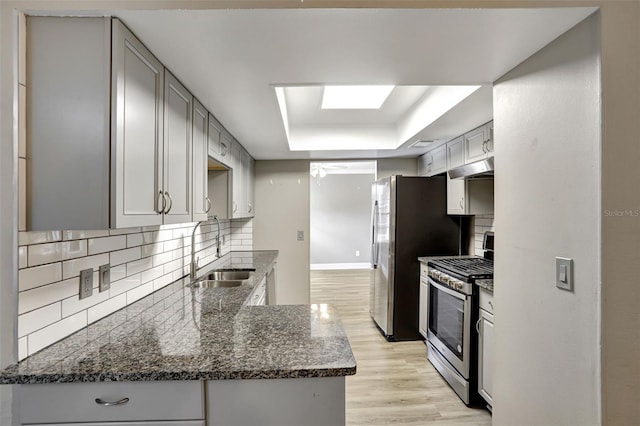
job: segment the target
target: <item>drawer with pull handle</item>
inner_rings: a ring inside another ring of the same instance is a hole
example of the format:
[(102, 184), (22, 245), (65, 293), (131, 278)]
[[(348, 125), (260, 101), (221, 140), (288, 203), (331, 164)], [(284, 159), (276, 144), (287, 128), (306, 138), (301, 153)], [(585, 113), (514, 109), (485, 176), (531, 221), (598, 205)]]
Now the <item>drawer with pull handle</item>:
[(16, 388), (17, 397), (20, 402), (19, 415), (21, 424), (93, 422), (110, 421), (146, 421), (195, 420), (204, 419), (204, 400), (203, 381), (148, 381), (144, 382), (57, 383), (21, 385)]
[(494, 313), (493, 293), (483, 288), (480, 288), (479, 304), (480, 308), (492, 314)]

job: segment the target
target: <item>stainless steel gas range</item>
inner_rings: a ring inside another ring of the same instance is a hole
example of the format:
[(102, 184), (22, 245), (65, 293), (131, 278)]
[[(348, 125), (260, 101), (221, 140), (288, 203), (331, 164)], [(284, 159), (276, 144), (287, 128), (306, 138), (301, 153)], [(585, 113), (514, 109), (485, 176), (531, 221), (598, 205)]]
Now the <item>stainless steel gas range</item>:
[(477, 391), (477, 336), (473, 327), (478, 318), (479, 309), (477, 280), (493, 280), (493, 261), (482, 257), (463, 256), (438, 258), (427, 261), (429, 288), (427, 297), (428, 311), (427, 344), (427, 357), (466, 405), (482, 404), (482, 400)]

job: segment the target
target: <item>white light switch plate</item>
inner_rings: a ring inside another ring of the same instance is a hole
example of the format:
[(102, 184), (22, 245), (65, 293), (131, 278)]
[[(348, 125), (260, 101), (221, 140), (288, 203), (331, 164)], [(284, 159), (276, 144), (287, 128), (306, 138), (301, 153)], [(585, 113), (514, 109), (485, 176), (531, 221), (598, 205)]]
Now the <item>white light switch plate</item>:
[(564, 290), (571, 291), (573, 290), (573, 260), (570, 258), (556, 257), (556, 287)]

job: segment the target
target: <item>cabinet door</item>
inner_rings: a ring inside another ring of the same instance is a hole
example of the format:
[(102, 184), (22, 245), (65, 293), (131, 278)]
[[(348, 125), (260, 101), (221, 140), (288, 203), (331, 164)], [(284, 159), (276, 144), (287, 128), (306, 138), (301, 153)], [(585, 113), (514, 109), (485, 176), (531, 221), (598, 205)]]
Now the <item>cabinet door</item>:
[(187, 89), (169, 72), (165, 70), (164, 117), (164, 149), (163, 186), (167, 204), (164, 213), (164, 224), (192, 222), (192, 199), (191, 195), (192, 179), (192, 140), (191, 136), (192, 122), (191, 118), (193, 98)]
[(214, 159), (218, 161), (223, 162), (220, 154), (221, 132), (222, 127), (212, 114), (209, 114), (208, 125), (208, 155)]
[(447, 213), (451, 215), (462, 215), (467, 213), (467, 200), (466, 193), (467, 181), (460, 179), (452, 179), (447, 175)]
[(493, 120), (486, 125), (486, 134), (487, 140), (486, 147), (487, 155), (491, 157), (494, 153), (494, 125)]
[(428, 282), (424, 279), (420, 279), (419, 298), (419, 323), (418, 328), (421, 335), (426, 339), (427, 335), (427, 302), (428, 286)]
[(193, 120), (192, 133), (192, 150), (193, 154), (192, 158), (193, 178), (192, 182), (193, 192), (193, 204), (192, 208), (194, 221), (206, 220), (208, 211), (210, 211), (211, 203), (208, 197), (208, 173), (207, 169), (208, 151), (208, 140), (207, 135), (208, 117), (208, 113), (204, 107), (198, 101), (194, 99), (192, 116)]
[(446, 144), (446, 158), (447, 170), (464, 164), (463, 137), (461, 136), (451, 141)]
[(247, 190), (248, 212), (248, 217), (255, 217), (254, 201), (255, 203), (255, 160), (248, 153), (247, 178), (246, 186)]
[(163, 139), (162, 134), (164, 74), (163, 66), (119, 20), (114, 19), (112, 26), (112, 139), (112, 181), (111, 192), (112, 226), (117, 228), (150, 225), (158, 225), (162, 223), (163, 196), (162, 177)]
[(431, 174), (433, 157), (431, 152), (428, 152), (418, 157), (418, 176), (428, 176)]
[(446, 145), (443, 145), (431, 151), (432, 159), (432, 163), (430, 175), (436, 175), (447, 171), (446, 156)]
[(480, 333), (478, 351), (478, 369), (479, 373), (478, 384), (478, 390), (480, 394), (486, 401), (490, 405), (492, 405), (492, 387), (493, 367), (494, 327), (494, 322), (493, 315), (482, 309), (480, 309), (479, 329)]
[(242, 187), (243, 185), (242, 158), (242, 148), (238, 142), (232, 142), (231, 153), (232, 181), (232, 218), (239, 218), (243, 217), (243, 204), (242, 197), (243, 191)]
[(487, 137), (486, 126), (482, 126), (469, 132), (464, 135), (465, 162), (468, 163), (487, 157)]

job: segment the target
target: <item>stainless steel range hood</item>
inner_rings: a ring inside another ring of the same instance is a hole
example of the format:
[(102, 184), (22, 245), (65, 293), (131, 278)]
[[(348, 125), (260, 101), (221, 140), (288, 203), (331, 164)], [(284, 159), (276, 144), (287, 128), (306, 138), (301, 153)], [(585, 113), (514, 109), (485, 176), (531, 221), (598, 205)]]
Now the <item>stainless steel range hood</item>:
[(493, 178), (494, 172), (494, 157), (484, 159), (457, 167), (448, 171), (449, 177), (452, 179), (470, 179), (489, 178)]

